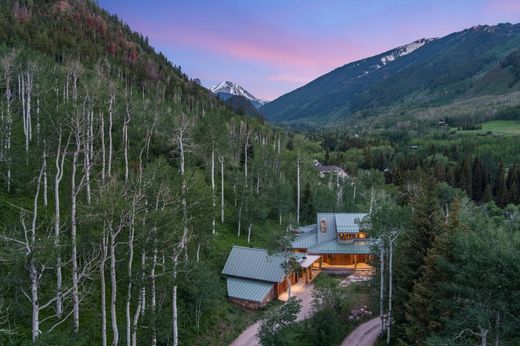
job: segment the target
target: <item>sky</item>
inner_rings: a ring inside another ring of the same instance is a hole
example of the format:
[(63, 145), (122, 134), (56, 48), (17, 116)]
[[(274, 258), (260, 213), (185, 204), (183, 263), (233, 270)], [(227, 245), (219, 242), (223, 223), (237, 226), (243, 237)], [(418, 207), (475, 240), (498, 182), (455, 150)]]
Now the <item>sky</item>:
[(257, 97), (272, 100), (309, 82), (335, 68), (356, 60), (375, 55), (422, 38), (439, 37), (480, 24), (520, 23), (520, 0), (285, 0), (119, 0), (98, 0), (99, 4), (108, 11), (116, 14), (134, 30), (142, 33), (157, 50), (163, 52), (173, 64), (179, 66), (191, 78), (199, 78), (204, 86), (209, 87), (226, 80), (237, 83)]

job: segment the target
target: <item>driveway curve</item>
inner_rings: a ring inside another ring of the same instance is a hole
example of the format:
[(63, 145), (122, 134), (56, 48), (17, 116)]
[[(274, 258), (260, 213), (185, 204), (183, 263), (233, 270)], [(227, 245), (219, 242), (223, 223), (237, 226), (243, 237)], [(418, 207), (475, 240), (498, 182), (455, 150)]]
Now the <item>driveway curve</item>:
[(362, 324), (352, 331), (342, 342), (341, 346), (373, 346), (378, 338), (380, 331), (381, 321), (379, 317), (368, 321)]

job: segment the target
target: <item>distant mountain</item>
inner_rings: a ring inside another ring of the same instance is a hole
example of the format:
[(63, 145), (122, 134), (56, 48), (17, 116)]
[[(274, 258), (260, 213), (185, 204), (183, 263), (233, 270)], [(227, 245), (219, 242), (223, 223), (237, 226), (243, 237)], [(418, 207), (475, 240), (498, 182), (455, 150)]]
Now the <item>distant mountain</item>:
[(520, 45), (520, 24), (501, 24), (494, 26), (477, 26), (436, 39), (421, 39), (372, 57), (353, 62), (338, 68), (295, 90), (263, 106), (259, 111), (270, 121), (290, 124), (329, 125), (348, 118), (357, 113), (377, 114), (380, 110), (392, 107), (404, 107), (408, 108), (450, 104), (455, 101), (485, 95), (506, 93), (520, 89), (520, 73), (515, 72), (516, 51)]
[(251, 101), (243, 96), (239, 95), (232, 95), (225, 99), (224, 104), (230, 107), (234, 111), (241, 114), (252, 116), (261, 116), (258, 110)]
[(268, 101), (257, 98), (249, 92), (239, 85), (229, 81), (224, 81), (208, 89), (214, 94), (224, 101), (225, 101), (234, 96), (241, 96), (250, 101), (255, 108), (259, 108), (265, 105)]

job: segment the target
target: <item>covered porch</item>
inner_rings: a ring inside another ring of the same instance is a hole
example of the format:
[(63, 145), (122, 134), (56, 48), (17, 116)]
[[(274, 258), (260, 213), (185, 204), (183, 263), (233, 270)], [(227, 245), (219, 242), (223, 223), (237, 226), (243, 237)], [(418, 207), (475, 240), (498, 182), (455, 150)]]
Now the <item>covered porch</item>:
[(351, 272), (358, 271), (362, 272), (364, 271), (369, 272), (373, 272), (374, 268), (369, 264), (370, 258), (371, 260), (371, 255), (365, 254), (325, 254), (320, 256), (320, 260), (315, 263), (314, 265), (318, 270), (333, 271)]

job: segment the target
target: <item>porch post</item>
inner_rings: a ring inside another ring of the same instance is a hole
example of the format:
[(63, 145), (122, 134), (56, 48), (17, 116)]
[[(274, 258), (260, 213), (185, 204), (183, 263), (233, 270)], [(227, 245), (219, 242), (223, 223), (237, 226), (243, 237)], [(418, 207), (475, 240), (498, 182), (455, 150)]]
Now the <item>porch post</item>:
[(356, 271), (357, 267), (357, 254), (354, 255), (355, 264), (354, 268)]
[(305, 284), (308, 284), (309, 280), (308, 276), (309, 277), (308, 273), (309, 269), (310, 268), (305, 268), (304, 274), (305, 280)]
[(320, 271), (322, 268), (323, 258), (324, 257), (320, 256), (319, 265), (319, 266)]

